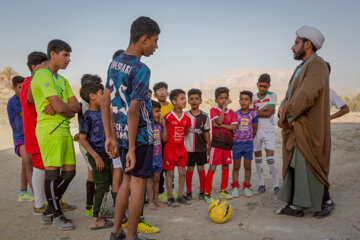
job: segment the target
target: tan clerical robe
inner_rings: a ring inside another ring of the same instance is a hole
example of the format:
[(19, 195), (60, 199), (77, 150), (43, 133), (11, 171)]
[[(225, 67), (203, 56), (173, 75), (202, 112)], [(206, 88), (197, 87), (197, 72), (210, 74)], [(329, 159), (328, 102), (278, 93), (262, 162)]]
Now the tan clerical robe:
[[(295, 80), (290, 97), (286, 99), (283, 112), (278, 122), (279, 127), (282, 128), (283, 144), (283, 169), (282, 173), (284, 179), (288, 170), (295, 146), (297, 147), (306, 160), (307, 166), (320, 182), (329, 188), (328, 178), (330, 166), (330, 150), (331, 146), (330, 123), (329, 96), (329, 73), (326, 64), (320, 56), (315, 56), (306, 63), (298, 76)], [(292, 117), (296, 120), (294, 127), (290, 127), (287, 119)], [(295, 76), (293, 75), (289, 83), (289, 88)]]

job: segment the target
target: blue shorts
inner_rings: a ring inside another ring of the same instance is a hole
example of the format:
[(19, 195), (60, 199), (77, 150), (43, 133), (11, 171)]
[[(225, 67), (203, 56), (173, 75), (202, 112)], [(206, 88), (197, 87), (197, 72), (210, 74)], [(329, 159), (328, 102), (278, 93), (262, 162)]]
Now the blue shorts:
[(243, 156), (245, 159), (252, 160), (253, 160), (253, 143), (252, 141), (250, 142), (234, 142), (232, 150), (234, 160), (241, 159)]
[(136, 148), (135, 153), (136, 157), (136, 161), (135, 168), (132, 170), (128, 172), (125, 171), (126, 161), (126, 155), (129, 149), (125, 148), (119, 148), (119, 152), (122, 166), (123, 166), (123, 172), (128, 175), (131, 175), (135, 177), (144, 178), (153, 178), (154, 176), (153, 165), (152, 167), (153, 161), (153, 146), (152, 144), (150, 145), (144, 145), (137, 147)]
[(153, 156), (153, 171), (159, 174), (161, 174), (163, 163), (162, 159), (162, 155), (157, 155), (159, 156)]

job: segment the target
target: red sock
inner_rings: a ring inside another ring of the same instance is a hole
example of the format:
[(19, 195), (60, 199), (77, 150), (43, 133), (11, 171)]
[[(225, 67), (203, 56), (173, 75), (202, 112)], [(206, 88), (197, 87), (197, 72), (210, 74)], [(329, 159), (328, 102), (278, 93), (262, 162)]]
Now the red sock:
[(192, 192), (192, 182), (193, 172), (191, 171), (186, 171), (186, 180), (187, 192)]
[(222, 177), (221, 184), (220, 188), (221, 186), (221, 191), (225, 190), (226, 189), (228, 185), (229, 173), (229, 169), (226, 169), (222, 168)]
[(233, 181), (235, 182), (231, 183), (232, 188), (234, 189), (236, 187), (237, 188), (241, 187), (240, 186), (238, 181)]
[(203, 171), (198, 171), (199, 177), (200, 187), (200, 191), (204, 191), (205, 189), (205, 180), (206, 182), (205, 170), (201, 170)]
[(244, 190), (246, 188), (250, 188), (251, 186), (251, 184), (244, 181), (243, 183), (243, 187), (242, 190)]
[(205, 185), (205, 193), (207, 194), (211, 194), (212, 190), (212, 184), (214, 173), (215, 172), (208, 171), (207, 173)]

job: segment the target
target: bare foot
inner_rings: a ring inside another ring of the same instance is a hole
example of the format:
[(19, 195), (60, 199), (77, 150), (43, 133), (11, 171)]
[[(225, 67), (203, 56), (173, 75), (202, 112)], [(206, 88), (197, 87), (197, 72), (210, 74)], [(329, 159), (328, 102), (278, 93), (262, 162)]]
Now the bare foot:
[(150, 210), (157, 210), (157, 206), (153, 203), (155, 202), (149, 202), (148, 206)]
[(157, 207), (165, 207), (168, 206), (158, 201), (154, 201), (154, 205)]
[(93, 218), (93, 220), (90, 226), (92, 228), (103, 227), (105, 224), (105, 220), (100, 218)]

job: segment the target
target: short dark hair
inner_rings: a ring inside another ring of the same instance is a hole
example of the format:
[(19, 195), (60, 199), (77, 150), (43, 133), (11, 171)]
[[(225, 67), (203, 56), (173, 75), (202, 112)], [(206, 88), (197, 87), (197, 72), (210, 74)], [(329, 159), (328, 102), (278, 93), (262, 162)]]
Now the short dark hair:
[(16, 87), (18, 84), (23, 83), (24, 79), (24, 77), (20, 76), (16, 76), (12, 78), (12, 81), (13, 87)]
[(303, 45), (306, 41), (310, 41), (312, 45), (312, 49), (315, 53), (317, 50), (317, 49), (311, 41), (312, 40), (310, 40), (306, 38), (302, 38), (303, 42)]
[(57, 53), (58, 53), (64, 50), (67, 52), (72, 52), (72, 50), (69, 44), (64, 41), (57, 39), (53, 40), (52, 40), (48, 43), (47, 52), (49, 60), (50, 58), (50, 52), (53, 51)]
[(158, 102), (154, 100), (151, 100), (152, 107), (153, 109), (157, 108), (161, 109), (161, 104)]
[(27, 65), (31, 73), (32, 71), (33, 73), (32, 66), (34, 65), (38, 65), (45, 61), (49, 60), (48, 59), (47, 55), (45, 53), (41, 52), (34, 51), (28, 55)]
[(243, 95), (244, 94), (249, 96), (252, 101), (253, 93), (251, 91), (245, 90), (240, 92), (240, 98), (242, 94)]
[(84, 74), (81, 78), (81, 84), (82, 86), (84, 82), (88, 81), (92, 81), (100, 83), (102, 83), (102, 79), (99, 77), (101, 76), (89, 74)]
[(149, 91), (151, 95), (153, 92), (149, 87)]
[(132, 23), (130, 33), (130, 43), (136, 43), (142, 36), (146, 35), (150, 37), (161, 34), (160, 33), (160, 29), (157, 23), (153, 20), (151, 18), (142, 16), (138, 18)]
[(82, 99), (88, 103), (90, 102), (90, 94), (96, 94), (100, 89), (103, 90), (104, 90), (104, 86), (101, 83), (89, 80), (83, 83), (80, 90), (80, 95)]
[(266, 73), (262, 74), (261, 74), (258, 79), (258, 83), (266, 83), (270, 84), (271, 80), (270, 75)]
[(189, 98), (190, 96), (191, 95), (198, 95), (200, 98), (201, 100), (202, 94), (202, 93), (200, 89), (196, 89), (194, 88), (189, 90), (187, 95), (188, 95)]
[(119, 56), (121, 54), (125, 52), (125, 50), (120, 49), (118, 50), (114, 53), (112, 58), (113, 60)]
[(329, 75), (331, 72), (331, 67), (330, 63), (326, 61), (327, 66), (329, 71)]
[(215, 92), (215, 96), (216, 100), (222, 93), (226, 93), (229, 97), (229, 89), (225, 87), (219, 87), (217, 88), (216, 88)]
[(180, 94), (184, 94), (185, 96), (185, 91), (181, 89), (175, 89), (170, 92), (170, 96), (169, 97), (171, 101), (174, 100), (178, 99), (177, 98)]
[(156, 93), (157, 90), (161, 88), (166, 88), (164, 89), (168, 90), (168, 85), (164, 82), (160, 82), (156, 83), (153, 87), (154, 92)]

